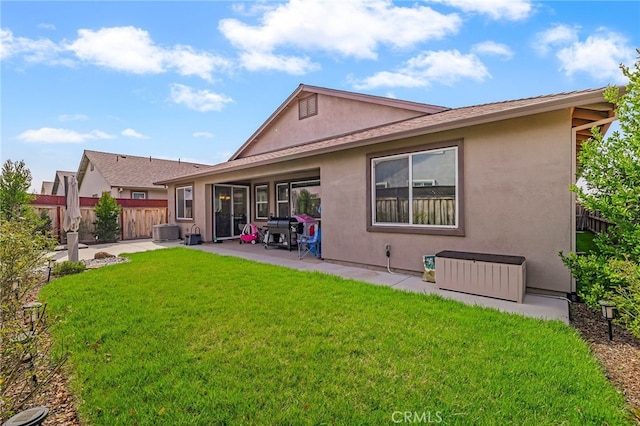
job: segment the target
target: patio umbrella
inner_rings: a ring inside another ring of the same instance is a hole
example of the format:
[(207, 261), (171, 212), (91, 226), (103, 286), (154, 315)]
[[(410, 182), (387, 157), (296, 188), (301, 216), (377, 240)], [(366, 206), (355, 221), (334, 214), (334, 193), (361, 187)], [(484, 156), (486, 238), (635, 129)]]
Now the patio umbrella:
[(81, 216), (77, 181), (75, 177), (71, 176), (69, 180), (65, 177), (66, 185), (65, 184), (66, 200), (66, 210), (63, 222), (63, 228), (67, 233), (67, 248), (69, 261), (77, 262), (79, 257), (78, 248), (78, 230)]
[(77, 180), (74, 176), (71, 176), (68, 183), (66, 194), (66, 211), (63, 222), (63, 229), (67, 232), (71, 231), (76, 233), (78, 230), (81, 216), (79, 200)]

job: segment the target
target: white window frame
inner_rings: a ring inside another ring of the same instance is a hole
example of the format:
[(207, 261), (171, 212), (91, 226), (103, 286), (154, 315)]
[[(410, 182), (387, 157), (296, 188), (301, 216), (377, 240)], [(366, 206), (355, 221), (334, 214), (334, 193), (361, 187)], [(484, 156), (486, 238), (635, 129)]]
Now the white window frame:
[[(193, 219), (193, 185), (186, 185), (184, 186), (176, 187), (175, 191), (176, 207), (176, 219), (181, 220), (189, 220)], [(183, 203), (182, 209), (184, 214), (183, 216), (179, 216), (180, 209), (178, 205), (180, 198), (177, 194), (182, 190), (184, 194), (182, 198), (184, 205)], [(191, 215), (186, 217), (187, 208), (186, 201), (191, 201), (191, 207), (190, 211)], [(189, 193), (187, 196), (187, 188)]]
[[(256, 208), (255, 213), (255, 219), (268, 219), (268, 214), (265, 216), (260, 216), (259, 214), (260, 210), (260, 206), (266, 205), (267, 207), (266, 211), (268, 212), (269, 198), (269, 184), (261, 184), (259, 185), (255, 185), (254, 193), (255, 197)], [(258, 195), (258, 190), (264, 190), (266, 194), (266, 201), (260, 201)]]
[[(285, 183), (280, 183), (276, 184), (275, 188), (276, 204), (276, 215), (279, 216), (280, 214), (280, 204), (286, 204), (287, 208), (287, 216), (290, 216), (291, 212), (290, 199), (290, 182)], [(286, 186), (287, 190), (287, 196), (286, 200), (279, 198), (279, 188), (282, 186)]]
[[(146, 192), (138, 191), (132, 191), (131, 194), (131, 198), (134, 199), (146, 199)], [(142, 197), (136, 197), (137, 193), (138, 194), (142, 195)]]

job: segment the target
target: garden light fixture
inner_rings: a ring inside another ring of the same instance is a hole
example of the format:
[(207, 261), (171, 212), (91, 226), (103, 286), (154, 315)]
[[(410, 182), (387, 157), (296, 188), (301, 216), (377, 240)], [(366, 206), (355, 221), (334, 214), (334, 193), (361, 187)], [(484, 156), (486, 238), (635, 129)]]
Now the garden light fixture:
[(48, 281), (49, 283), (52, 271), (52, 270), (56, 262), (54, 259), (50, 258), (48, 258), (47, 261), (48, 272), (47, 283)]
[(616, 306), (613, 302), (607, 301), (599, 301), (599, 305), (601, 306), (603, 318), (607, 320), (608, 323), (609, 339), (611, 341), (613, 337), (612, 328), (612, 321), (615, 317), (615, 310)]

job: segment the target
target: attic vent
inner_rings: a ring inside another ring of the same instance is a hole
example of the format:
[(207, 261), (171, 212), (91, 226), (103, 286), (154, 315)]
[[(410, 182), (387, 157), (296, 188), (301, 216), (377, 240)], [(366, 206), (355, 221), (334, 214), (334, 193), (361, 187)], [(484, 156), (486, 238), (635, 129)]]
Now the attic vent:
[(299, 119), (303, 119), (315, 115), (317, 115), (318, 111), (317, 104), (317, 93), (307, 97), (299, 100)]

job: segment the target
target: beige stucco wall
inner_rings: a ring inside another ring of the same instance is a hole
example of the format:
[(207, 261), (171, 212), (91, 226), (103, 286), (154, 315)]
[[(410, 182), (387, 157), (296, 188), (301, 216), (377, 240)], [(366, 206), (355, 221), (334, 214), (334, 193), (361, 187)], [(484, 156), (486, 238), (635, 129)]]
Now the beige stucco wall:
[(103, 191), (109, 191), (110, 195), (115, 198), (131, 198), (131, 192), (137, 191), (146, 192), (147, 196), (147, 199), (167, 199), (167, 190), (163, 188), (142, 190), (123, 188), (121, 192), (119, 187), (111, 187), (97, 168), (92, 169), (89, 163), (79, 190), (79, 196), (84, 197), (100, 197)]
[(244, 157), (296, 145), (302, 143), (321, 139), (400, 120), (422, 115), (424, 113), (365, 102), (318, 94), (318, 114), (301, 120), (298, 117), (298, 101), (293, 102), (291, 107), (284, 110), (259, 136), (259, 143), (254, 144), (242, 155)]
[[(568, 110), (428, 136), (391, 144), (342, 153), (323, 163), (321, 179), (323, 194), (335, 194), (323, 201), (323, 254), (324, 258), (381, 266), (386, 266), (384, 244), (392, 244), (391, 267), (416, 271), (422, 271), (422, 255), (435, 254), (442, 250), (452, 250), (520, 255), (527, 258), (527, 285), (531, 288), (570, 292), (571, 276), (559, 259), (558, 251), (570, 251), (572, 202), (568, 188), (571, 181), (571, 138)], [(403, 145), (427, 144), (459, 138), (464, 138), (464, 207), (465, 237), (366, 232), (366, 154)]]
[[(100, 197), (103, 191), (110, 190), (110, 186), (99, 171), (95, 168), (92, 169), (91, 164), (89, 164), (80, 186), (79, 189), (79, 196), (84, 197)], [(112, 197), (117, 197), (117, 191), (116, 194), (111, 193)]]
[[(573, 204), (568, 188), (573, 179), (571, 175), (572, 157), (569, 109), (522, 118), (509, 120), (361, 148), (206, 178), (194, 181), (194, 220), (180, 223), (185, 233), (194, 222), (201, 228), (205, 240), (210, 241), (212, 236), (211, 185), (215, 183), (270, 184), (270, 211), (275, 211), (274, 182), (302, 177), (313, 177), (320, 170), (322, 202), (323, 258), (329, 260), (381, 267), (386, 267), (385, 244), (391, 244), (391, 268), (422, 272), (422, 256), (448, 250), (520, 255), (527, 259), (527, 286), (531, 289), (571, 292), (571, 276), (558, 257), (558, 252), (571, 250)], [(465, 236), (453, 236), (367, 232), (367, 154), (403, 147), (421, 146), (460, 138), (464, 140), (464, 206)], [(170, 222), (174, 223), (175, 193), (173, 185), (169, 191)], [(253, 213), (253, 185), (251, 199)]]

